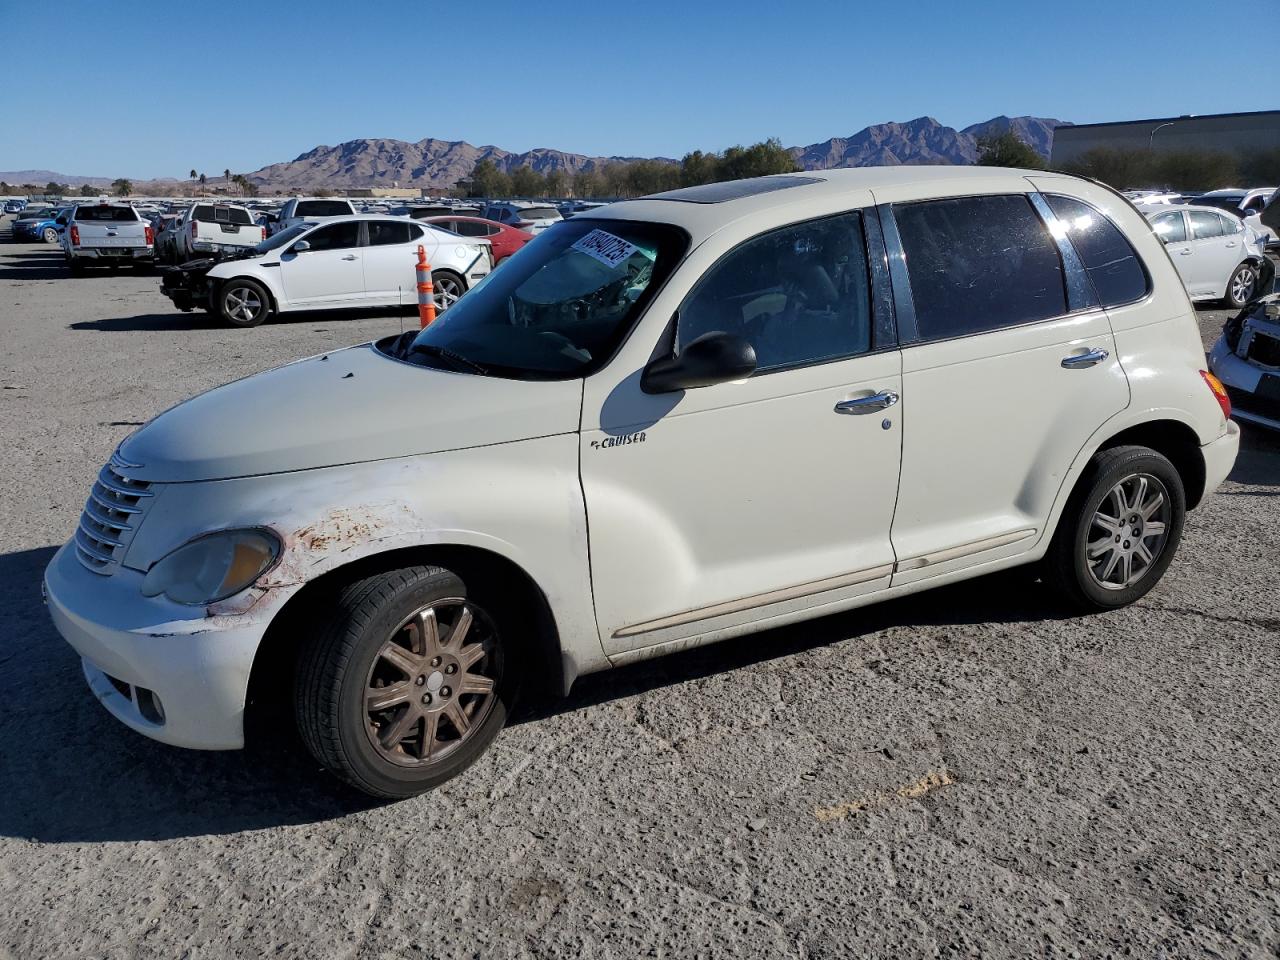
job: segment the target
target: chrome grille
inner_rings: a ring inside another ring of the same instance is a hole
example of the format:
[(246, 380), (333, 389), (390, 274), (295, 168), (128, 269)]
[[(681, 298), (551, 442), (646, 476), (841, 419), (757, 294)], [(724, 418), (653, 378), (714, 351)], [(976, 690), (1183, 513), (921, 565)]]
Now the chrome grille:
[(77, 554), (82, 564), (95, 573), (109, 575), (118, 568), (150, 500), (154, 495), (149, 482), (133, 480), (127, 474), (128, 466), (113, 455), (112, 461), (102, 468), (87, 500), (74, 538)]

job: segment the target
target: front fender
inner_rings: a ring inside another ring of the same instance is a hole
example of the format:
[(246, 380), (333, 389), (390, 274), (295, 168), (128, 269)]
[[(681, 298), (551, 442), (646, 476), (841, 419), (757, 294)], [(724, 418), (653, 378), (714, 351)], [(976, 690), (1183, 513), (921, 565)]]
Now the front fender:
[(272, 618), (304, 584), (347, 564), (402, 548), (442, 545), (475, 547), (499, 555), (523, 569), (548, 599), (564, 651), (584, 673), (606, 664), (595, 625), (587, 560), (586, 519), (577, 472), (577, 435), (570, 434), (464, 450), (241, 479), (163, 485), (130, 547), (124, 565), (141, 571), (202, 532), (261, 525), (276, 531), (284, 546), (279, 562), (248, 589), (207, 609), (208, 617)]

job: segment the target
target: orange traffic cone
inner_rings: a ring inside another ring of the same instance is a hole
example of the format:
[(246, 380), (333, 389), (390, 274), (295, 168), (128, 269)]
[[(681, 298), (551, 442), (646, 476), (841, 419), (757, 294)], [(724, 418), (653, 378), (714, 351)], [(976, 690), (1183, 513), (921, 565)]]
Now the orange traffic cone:
[(418, 308), (421, 328), (425, 328), (435, 321), (436, 317), (433, 283), (431, 277), (431, 268), (427, 260), (424, 246), (419, 245), (417, 249), (418, 261), (416, 265), (417, 276)]

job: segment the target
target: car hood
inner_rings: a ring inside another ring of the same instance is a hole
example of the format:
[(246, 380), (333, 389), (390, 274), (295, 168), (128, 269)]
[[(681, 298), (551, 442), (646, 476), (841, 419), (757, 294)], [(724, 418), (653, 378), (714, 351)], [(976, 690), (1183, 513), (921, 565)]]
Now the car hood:
[(581, 381), (517, 381), (437, 370), (396, 361), (368, 344), (294, 362), (214, 389), (175, 406), (150, 421), (122, 443), (117, 456), (130, 465), (129, 477), (150, 482), (189, 482), (278, 473), (476, 447), (577, 431), (580, 421)]

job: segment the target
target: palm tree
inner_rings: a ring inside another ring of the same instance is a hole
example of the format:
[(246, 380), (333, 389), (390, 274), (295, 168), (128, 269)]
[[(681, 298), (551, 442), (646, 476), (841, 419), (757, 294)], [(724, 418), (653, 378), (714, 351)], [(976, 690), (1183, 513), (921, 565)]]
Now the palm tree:
[(225, 180), (229, 181), (233, 178), (229, 169), (224, 169), (223, 176)]
[(194, 168), (190, 170), (189, 178), (192, 180), (196, 180), (198, 176), (197, 172)]
[(201, 186), (204, 187), (207, 182), (207, 176), (203, 173), (201, 173), (198, 178)]

